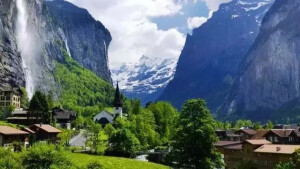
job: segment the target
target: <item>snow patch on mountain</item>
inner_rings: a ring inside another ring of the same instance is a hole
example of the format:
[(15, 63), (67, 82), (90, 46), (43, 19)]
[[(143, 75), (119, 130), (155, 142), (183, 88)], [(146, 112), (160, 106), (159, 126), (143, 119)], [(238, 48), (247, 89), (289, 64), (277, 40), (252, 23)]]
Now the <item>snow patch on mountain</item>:
[(150, 101), (154, 102), (161, 93), (165, 87), (173, 78), (175, 73), (178, 58), (167, 58), (169, 59), (153, 58), (144, 56), (140, 58), (139, 63), (128, 63), (124, 64), (119, 68), (112, 70), (112, 77), (115, 83), (118, 82), (123, 93), (127, 96), (131, 98), (139, 98), (144, 104)]

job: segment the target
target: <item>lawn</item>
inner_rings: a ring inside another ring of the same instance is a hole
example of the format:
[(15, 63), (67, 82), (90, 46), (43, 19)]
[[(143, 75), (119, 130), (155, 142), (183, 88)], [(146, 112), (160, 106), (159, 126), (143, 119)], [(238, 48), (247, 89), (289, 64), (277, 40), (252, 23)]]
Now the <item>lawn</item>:
[(8, 123), (4, 121), (0, 121), (0, 126), (8, 126), (14, 128), (21, 128), (25, 126), (19, 125), (19, 126), (15, 124)]
[(138, 161), (133, 159), (119, 158), (114, 157), (96, 156), (84, 154), (76, 153), (74, 153), (70, 155), (73, 163), (80, 168), (84, 168), (91, 162), (97, 161), (102, 165), (104, 169), (170, 169), (169, 167), (157, 164), (145, 162)]

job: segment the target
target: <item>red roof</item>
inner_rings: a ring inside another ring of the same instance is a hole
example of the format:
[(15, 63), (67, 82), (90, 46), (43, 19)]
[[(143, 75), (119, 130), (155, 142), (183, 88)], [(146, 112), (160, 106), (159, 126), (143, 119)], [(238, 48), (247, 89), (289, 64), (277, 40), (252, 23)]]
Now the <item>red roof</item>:
[(227, 146), (232, 145), (240, 144), (242, 142), (238, 141), (219, 141), (219, 142), (214, 144), (214, 146), (219, 147)]
[(297, 133), (294, 129), (271, 129), (270, 131), (265, 134), (266, 135), (271, 132), (275, 134), (280, 137), (289, 137), (292, 133), (296, 133), (294, 134), (298, 135), (298, 131)]
[(255, 135), (253, 135), (251, 139), (256, 140), (261, 139), (265, 139), (265, 134), (269, 132), (269, 130), (261, 129), (262, 130), (257, 130)]

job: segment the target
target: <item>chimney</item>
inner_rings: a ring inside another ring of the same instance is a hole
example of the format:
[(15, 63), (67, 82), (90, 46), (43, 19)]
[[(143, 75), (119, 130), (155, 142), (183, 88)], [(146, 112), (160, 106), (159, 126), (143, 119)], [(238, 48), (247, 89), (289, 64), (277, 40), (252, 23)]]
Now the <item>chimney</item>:
[(281, 150), (281, 147), (276, 147), (276, 150), (277, 152)]

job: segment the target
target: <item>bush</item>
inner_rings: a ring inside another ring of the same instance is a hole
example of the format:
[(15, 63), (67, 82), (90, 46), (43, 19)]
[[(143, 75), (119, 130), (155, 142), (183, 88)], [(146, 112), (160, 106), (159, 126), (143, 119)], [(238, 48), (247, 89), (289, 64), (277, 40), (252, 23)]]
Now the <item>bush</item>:
[(22, 168), (21, 165), (21, 161), (19, 156), (11, 151), (3, 148), (0, 148), (0, 168), (3, 169), (18, 169)]
[(25, 168), (32, 169), (43, 169), (58, 168), (62, 168), (66, 169), (74, 167), (73, 166), (73, 165), (66, 155), (66, 152), (60, 149), (55, 149), (57, 148), (53, 145), (45, 144), (37, 144), (32, 147), (23, 153), (22, 162), (25, 167)]
[(87, 169), (102, 169), (102, 166), (99, 162), (95, 161), (93, 162), (92, 162), (87, 165)]

